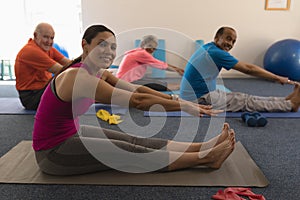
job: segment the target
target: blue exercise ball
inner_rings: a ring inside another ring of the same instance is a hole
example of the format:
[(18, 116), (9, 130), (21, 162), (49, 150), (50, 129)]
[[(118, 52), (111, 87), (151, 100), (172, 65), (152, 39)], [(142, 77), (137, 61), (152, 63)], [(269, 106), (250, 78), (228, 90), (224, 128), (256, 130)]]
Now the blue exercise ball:
[(65, 48), (61, 46), (56, 43), (55, 44), (54, 42), (53, 47), (66, 57), (69, 58), (69, 55), (66, 49)]
[(299, 81), (300, 81), (300, 41), (295, 39), (285, 39), (274, 43), (267, 50), (264, 56), (263, 64), (265, 69), (273, 73), (278, 75), (287, 77), (292, 80)]

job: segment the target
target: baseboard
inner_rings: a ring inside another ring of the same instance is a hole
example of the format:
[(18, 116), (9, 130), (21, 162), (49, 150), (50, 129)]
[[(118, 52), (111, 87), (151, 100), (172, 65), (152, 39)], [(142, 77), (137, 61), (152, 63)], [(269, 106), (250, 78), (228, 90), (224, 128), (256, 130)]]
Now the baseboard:
[(251, 76), (235, 70), (229, 70), (229, 71), (222, 69), (219, 75), (220, 77), (225, 78), (256, 78), (252, 76)]

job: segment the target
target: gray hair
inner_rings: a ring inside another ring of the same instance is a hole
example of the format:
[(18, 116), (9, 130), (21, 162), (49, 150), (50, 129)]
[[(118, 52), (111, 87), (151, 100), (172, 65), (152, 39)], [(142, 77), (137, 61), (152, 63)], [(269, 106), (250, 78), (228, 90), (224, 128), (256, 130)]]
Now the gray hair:
[(145, 49), (146, 48), (156, 48), (158, 44), (158, 39), (153, 35), (148, 35), (144, 36), (140, 44), (140, 47)]

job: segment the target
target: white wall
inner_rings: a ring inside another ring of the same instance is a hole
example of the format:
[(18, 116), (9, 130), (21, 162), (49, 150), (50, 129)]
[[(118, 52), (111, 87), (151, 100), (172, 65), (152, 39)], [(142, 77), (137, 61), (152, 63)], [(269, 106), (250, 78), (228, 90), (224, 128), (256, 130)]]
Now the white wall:
[[(265, 0), (167, 0), (104, 0), (82, 0), (83, 29), (92, 24), (97, 23), (102, 23), (113, 29), (118, 36), (119, 59), (124, 50), (132, 48), (134, 44), (129, 42), (144, 34), (151, 34), (154, 32), (146, 32), (161, 28), (169, 31), (159, 31), (155, 32), (161, 37), (166, 37), (166, 49), (172, 51), (175, 49), (180, 54), (184, 52), (191, 55), (192, 49), (190, 42), (192, 40), (202, 39), (206, 42), (212, 41), (216, 30), (221, 26), (226, 25), (234, 27), (237, 31), (238, 35), (238, 39), (236, 44), (231, 53), (239, 59), (245, 61), (254, 63), (261, 66), (263, 62), (263, 57), (265, 52), (270, 45), (276, 41), (287, 38), (300, 39), (300, 0), (291, 0), (291, 6), (289, 11), (268, 11), (264, 9), (265, 5)], [(167, 61), (184, 68), (184, 62), (180, 59), (168, 56)], [(132, 29), (138, 29), (138, 33)], [(149, 28), (141, 31), (144, 27)], [(171, 34), (169, 37), (164, 34)], [(157, 27), (152, 29), (148, 27)]]
[(19, 50), (27, 43), (28, 39), (33, 37), (34, 30), (37, 24), (41, 22), (47, 22), (51, 24), (55, 30), (55, 37), (54, 41), (68, 50), (68, 52), (71, 58), (79, 56), (82, 51), (81, 47), (82, 27), (82, 23), (80, 13), (81, 9), (80, 4), (80, 0), (52, 0), (51, 2), (43, 0), (12, 0), (8, 1), (0, 1), (0, 6), (1, 10), (0, 15), (1, 35), (0, 40), (0, 59), (9, 59), (13, 62)]

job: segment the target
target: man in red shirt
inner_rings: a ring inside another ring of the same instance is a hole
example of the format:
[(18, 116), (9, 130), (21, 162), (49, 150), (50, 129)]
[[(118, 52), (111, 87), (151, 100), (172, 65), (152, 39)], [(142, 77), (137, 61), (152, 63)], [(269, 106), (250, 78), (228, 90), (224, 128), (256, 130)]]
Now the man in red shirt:
[(53, 47), (52, 47), (54, 40), (55, 33), (53, 28), (50, 24), (46, 23), (39, 23), (35, 29), (34, 34), (34, 39), (30, 38), (27, 44), (21, 49), (17, 55), (15, 63), (16, 88), (18, 91), (20, 100), (25, 109), (36, 110), (39, 104), (40, 99), (49, 80), (51, 79), (52, 75), (58, 73), (62, 68), (64, 66), (71, 62), (70, 60), (58, 51)]

